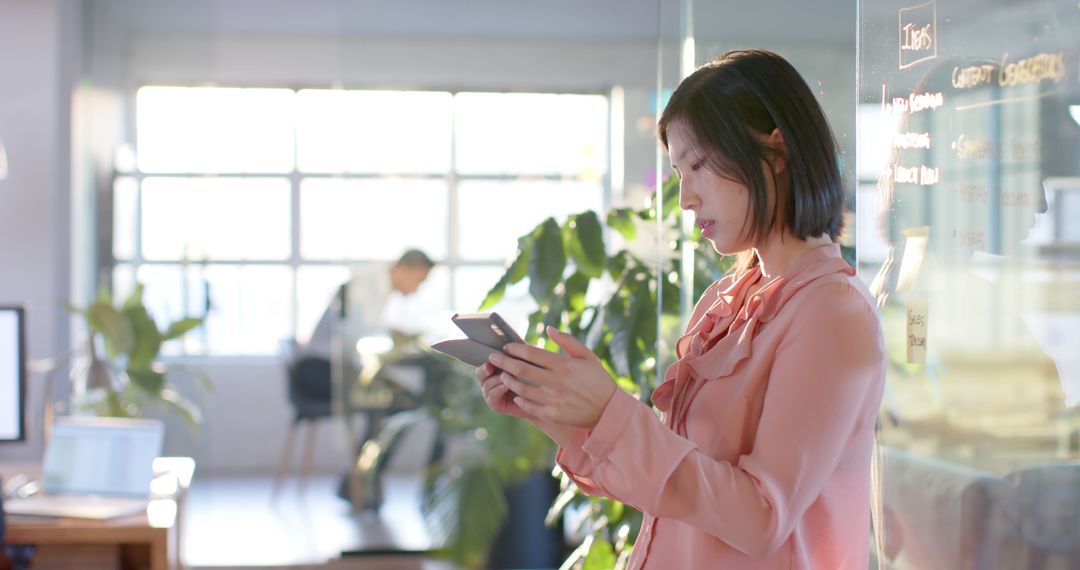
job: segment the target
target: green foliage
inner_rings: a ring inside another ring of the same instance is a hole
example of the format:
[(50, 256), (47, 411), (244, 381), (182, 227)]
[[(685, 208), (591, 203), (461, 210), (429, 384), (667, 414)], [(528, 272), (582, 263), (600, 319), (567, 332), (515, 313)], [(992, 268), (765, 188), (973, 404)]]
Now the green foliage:
[[(604, 218), (607, 227), (628, 243), (646, 235), (675, 236), (666, 245), (662, 263), (651, 255), (644, 260), (628, 248), (611, 251), (598, 215), (592, 210), (569, 216), (561, 228), (551, 217), (518, 240), (518, 254), (485, 298), (479, 310), (489, 309), (502, 299), (508, 286), (529, 278), (529, 292), (540, 307), (530, 315), (525, 340), (536, 345), (541, 339), (543, 325), (550, 324), (568, 331), (593, 350), (620, 387), (644, 398), (651, 392), (659, 367), (666, 365), (658, 351), (658, 327), (668, 336), (678, 335), (682, 289), (679, 273), (682, 239), (694, 241), (694, 282), (688, 294), (696, 298), (712, 283), (730, 269), (732, 260), (718, 256), (710, 246), (701, 244), (699, 235), (680, 237), (681, 211), (678, 207), (678, 180), (671, 176), (659, 193), (659, 214), (656, 194), (645, 208), (637, 210), (626, 208), (610, 210)], [(567, 476), (558, 471), (562, 487), (548, 514), (547, 524), (555, 524), (568, 506), (575, 505), (588, 509), (583, 526), (592, 530), (564, 567), (583, 570), (610, 569), (629, 554), (641, 517), (639, 512), (613, 500), (588, 497), (578, 492)], [(520, 445), (504, 449), (489, 441), (492, 457), (504, 452), (510, 462), (520, 453)], [(608, 291), (602, 301), (589, 305), (585, 298), (593, 285)], [(510, 430), (512, 425), (531, 426), (511, 418), (501, 429)], [(558, 348), (547, 341), (547, 349)]]
[(440, 421), (440, 432), (445, 440), (453, 442), (427, 476), (424, 510), (429, 527), (442, 544), (439, 554), (466, 568), (484, 568), (489, 551), (507, 516), (505, 489), (523, 481), (526, 477), (549, 468), (553, 446), (548, 437), (526, 422), (491, 411), (484, 402), (473, 377), (473, 369), (447, 358), (447, 369), (439, 375), (443, 400), (432, 405), (430, 413)]
[[(121, 417), (141, 417), (148, 406), (157, 406), (184, 419), (194, 428), (202, 421), (200, 411), (194, 403), (182, 396), (166, 382), (166, 366), (158, 360), (164, 342), (180, 338), (203, 323), (205, 318), (189, 317), (172, 322), (161, 332), (143, 302), (143, 285), (137, 283), (132, 293), (119, 307), (114, 305), (111, 293), (104, 287), (99, 288), (98, 296), (92, 304), (84, 309), (68, 305), (68, 310), (83, 315), (90, 333), (90, 344), (99, 334), (103, 340), (108, 366), (115, 371), (123, 371), (129, 381), (124, 385), (106, 386), (105, 398), (94, 405), (96, 412), (102, 415)], [(198, 374), (204, 389), (211, 389), (212, 385), (206, 375)]]
[(498, 534), (506, 517), (508, 508), (503, 490), (503, 482), (493, 465), (477, 465), (467, 469), (455, 469), (436, 479), (431, 483), (425, 512), (432, 527), (441, 531), (444, 556), (467, 568), (480, 568), (485, 564), (488, 549)]
[(593, 535), (589, 545), (588, 552), (585, 557), (582, 566), (582, 570), (609, 570), (614, 567), (616, 559), (614, 548), (610, 541), (598, 535)]

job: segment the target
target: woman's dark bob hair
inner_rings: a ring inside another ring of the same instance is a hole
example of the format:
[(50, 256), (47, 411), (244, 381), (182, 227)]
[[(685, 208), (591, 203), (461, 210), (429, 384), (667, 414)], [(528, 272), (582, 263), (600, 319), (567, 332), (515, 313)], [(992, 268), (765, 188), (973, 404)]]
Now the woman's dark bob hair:
[[(808, 85), (788, 62), (775, 53), (758, 50), (730, 51), (699, 68), (682, 82), (672, 95), (659, 120), (658, 129), (661, 142), (668, 147), (668, 131), (675, 122), (681, 123), (714, 174), (735, 180), (749, 188), (750, 210), (742, 232), (756, 242), (768, 235), (778, 222), (797, 239), (805, 239), (827, 234), (835, 241), (842, 227), (843, 187), (838, 165), (836, 142), (822, 110)], [(777, 197), (771, 208), (761, 162), (774, 152), (763, 139), (777, 128), (781, 131), (787, 152), (787, 185), (777, 184)]]

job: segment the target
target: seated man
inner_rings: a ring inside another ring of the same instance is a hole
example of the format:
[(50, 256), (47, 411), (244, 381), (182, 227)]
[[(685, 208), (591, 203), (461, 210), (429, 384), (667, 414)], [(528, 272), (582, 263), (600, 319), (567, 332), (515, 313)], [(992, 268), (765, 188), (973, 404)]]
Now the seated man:
[[(426, 395), (426, 378), (420, 379), (418, 386), (408, 382), (396, 383), (384, 378), (372, 382), (367, 372), (362, 376), (361, 351), (387, 352), (402, 341), (414, 338), (424, 331), (424, 319), (433, 312), (416, 307), (412, 296), (428, 276), (434, 262), (421, 251), (410, 248), (392, 265), (374, 264), (353, 270), (350, 280), (343, 284), (320, 318), (307, 344), (300, 346), (296, 354), (297, 360), (314, 358), (329, 361), (326, 371), (338, 366), (346, 393), (346, 414), (351, 418), (353, 413), (361, 412), (365, 419), (362, 437), (354, 432), (356, 456), (363, 452), (366, 442), (381, 438), (395, 441), (413, 426), (405, 415), (398, 423), (390, 422), (388, 415), (417, 407)], [(352, 467), (343, 476), (337, 494), (353, 503), (357, 509), (377, 508), (381, 500), (380, 473), (386, 466), (389, 448), (369, 470), (357, 471), (357, 461), (350, 461)], [(357, 341), (381, 338), (385, 341), (362, 349)], [(331, 378), (324, 379), (327, 394), (331, 393)], [(353, 431), (351, 419), (345, 423)]]
[(330, 357), (332, 341), (335, 330), (340, 336), (342, 350), (347, 354), (355, 354), (355, 342), (363, 337), (376, 336), (414, 335), (422, 330), (417, 323), (408, 323), (393, 313), (400, 308), (397, 293), (403, 296), (413, 295), (426, 279), (434, 263), (425, 253), (416, 249), (409, 249), (389, 269), (383, 265), (372, 265), (354, 271), (349, 281), (343, 284), (334, 300), (328, 305), (316, 326), (307, 344), (300, 349), (300, 355)]

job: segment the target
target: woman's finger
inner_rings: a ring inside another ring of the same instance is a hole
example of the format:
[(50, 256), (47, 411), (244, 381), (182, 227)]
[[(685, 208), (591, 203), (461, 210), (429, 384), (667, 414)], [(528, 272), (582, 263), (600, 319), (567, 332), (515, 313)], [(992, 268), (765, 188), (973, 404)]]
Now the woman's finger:
[(502, 373), (499, 377), (503, 385), (507, 386), (510, 390), (521, 396), (525, 397), (531, 400), (543, 403), (546, 399), (546, 391), (539, 387), (533, 386), (514, 377), (506, 373)]
[[(506, 405), (503, 402), (504, 397), (510, 392), (509, 388), (504, 385), (500, 382), (485, 393), (485, 399), (493, 409)], [(496, 411), (504, 411), (500, 409), (496, 409)]]
[(489, 363), (484, 363), (476, 369), (475, 375), (476, 379), (482, 381), (487, 378), (494, 374), (494, 367)]
[(548, 326), (546, 330), (548, 337), (569, 355), (575, 358), (582, 358), (595, 359), (596, 355), (572, 335), (562, 331), (552, 326)]
[(545, 374), (546, 370), (524, 361), (520, 360), (499, 352), (495, 352), (489, 356), (489, 363), (502, 370), (520, 379), (522, 379), (530, 383), (542, 383), (543, 378), (541, 376)]
[(548, 419), (546, 409), (546, 407), (519, 395), (519, 396), (514, 397), (513, 402), (520, 408), (526, 412), (537, 418)]
[(503, 346), (503, 351), (516, 358), (546, 369), (551, 369), (558, 365), (566, 356), (537, 347), (521, 343), (511, 343)]
[(488, 391), (488, 395), (495, 399), (499, 399), (500, 398), (507, 393), (511, 391), (506, 385), (501, 382), (497, 382), (495, 386), (494, 386)]

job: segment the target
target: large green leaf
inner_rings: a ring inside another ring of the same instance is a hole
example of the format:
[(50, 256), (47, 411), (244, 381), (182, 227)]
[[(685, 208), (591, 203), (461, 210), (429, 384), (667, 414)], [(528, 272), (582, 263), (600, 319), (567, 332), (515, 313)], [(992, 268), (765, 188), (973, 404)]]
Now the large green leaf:
[(567, 236), (569, 252), (579, 271), (589, 277), (596, 278), (602, 276), (606, 263), (606, 255), (601, 226), (597, 215), (592, 210), (570, 217), (567, 224), (569, 231)]
[(143, 299), (144, 286), (140, 283), (136, 283), (131, 295), (125, 300), (122, 306), (122, 309), (129, 309), (143, 306), (142, 297)]
[(626, 208), (610, 209), (606, 217), (607, 225), (618, 232), (627, 240), (633, 240), (636, 236), (636, 224), (634, 220), (635, 213), (632, 209)]
[(540, 325), (543, 321), (544, 315), (543, 311), (538, 309), (529, 314), (526, 334), (523, 336), (525, 341), (530, 344), (536, 344), (537, 340), (541, 337)]
[(521, 237), (518, 241), (517, 256), (511, 264), (507, 273), (510, 284), (518, 283), (528, 275), (530, 254), (532, 250), (532, 245), (533, 239), (531, 233)]
[(626, 304), (624, 299), (617, 294), (608, 302), (605, 319), (605, 324), (608, 330), (612, 331), (612, 335), (608, 343), (612, 364), (616, 373), (621, 376), (630, 376), (630, 347), (633, 342), (631, 324), (626, 314)]
[(565, 305), (568, 311), (571, 319), (578, 317), (585, 307), (585, 297), (591, 280), (589, 277), (580, 272), (575, 272), (565, 281), (564, 286)]
[(477, 310), (483, 311), (497, 304), (504, 297), (508, 283), (509, 269), (490, 290), (485, 296)]
[(149, 369), (151, 365), (159, 354), (162, 342), (162, 336), (158, 330), (156, 324), (149, 315), (145, 307), (141, 305), (127, 306), (125, 302), (124, 313), (131, 323), (134, 335), (134, 344), (129, 356), (129, 368), (140, 369)]
[[(557, 294), (551, 298), (550, 304), (543, 308), (542, 329), (542, 335), (544, 339), (544, 349), (552, 351), (558, 351), (559, 347), (546, 332), (546, 327), (550, 326), (564, 331), (562, 320), (564, 310), (565, 298), (565, 294)], [(563, 288), (562, 283), (555, 291), (560, 292)]]
[(132, 324), (126, 316), (109, 304), (101, 301), (97, 301), (86, 310), (87, 322), (90, 330), (101, 334), (105, 341), (106, 352), (110, 360), (115, 359), (118, 354), (131, 351), (135, 340)]
[(468, 568), (477, 568), (483, 566), (489, 550), (507, 515), (507, 506), (502, 485), (492, 467), (475, 466), (463, 470), (459, 473), (445, 473), (436, 483), (425, 511), (429, 522), (437, 534), (445, 538), (441, 552), (459, 564)]
[(642, 366), (648, 354), (655, 354), (656, 329), (657, 325), (656, 299), (652, 292), (646, 271), (639, 271), (631, 284), (628, 302), (628, 323), (632, 330), (632, 339), (628, 342), (627, 351), (627, 359), (630, 375), (638, 387), (644, 386), (645, 379)]
[(171, 388), (164, 388), (159, 393), (161, 401), (163, 407), (179, 415), (194, 429), (198, 428), (202, 420), (201, 413), (195, 404)]
[(679, 179), (674, 176), (669, 176), (665, 181), (662, 187), (662, 210), (660, 217), (666, 220), (681, 216), (681, 210), (679, 207)]
[(128, 368), (127, 373), (132, 383), (149, 395), (156, 397), (160, 396), (165, 385), (165, 375), (163, 372), (149, 368)]
[(603, 503), (603, 507), (602, 511), (609, 521), (613, 522), (621, 520), (625, 511), (625, 504), (612, 500), (605, 500)]
[(97, 294), (95, 302), (110, 305), (110, 307), (113, 303), (113, 299), (111, 291), (104, 285), (104, 281), (98, 285)]
[(516, 256), (499, 280), (489, 291), (479, 306), (479, 310), (483, 311), (493, 306), (502, 299), (508, 286), (518, 282), (528, 275), (529, 263), (533, 240), (531, 234), (519, 238)]
[(616, 558), (613, 547), (607, 539), (597, 535), (595, 535), (585, 559), (581, 570), (610, 570), (614, 567)]
[(196, 328), (202, 324), (204, 319), (201, 318), (189, 317), (172, 322), (167, 329), (163, 336), (163, 340), (169, 340), (181, 337), (188, 332)]
[(609, 275), (615, 280), (619, 280), (632, 258), (631, 254), (625, 250), (621, 250), (608, 259), (607, 267)]
[(530, 293), (536, 300), (542, 304), (550, 298), (557, 283), (561, 281), (566, 264), (566, 256), (560, 228), (553, 218), (549, 217), (537, 228), (533, 242), (529, 262)]

